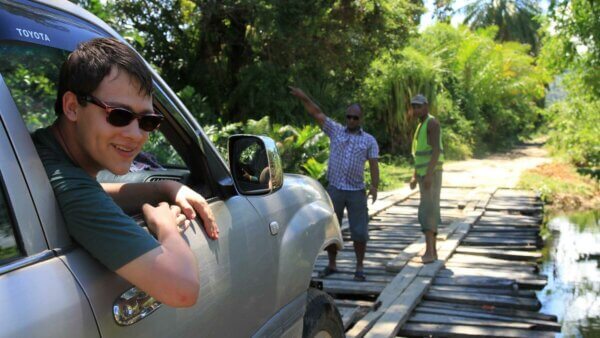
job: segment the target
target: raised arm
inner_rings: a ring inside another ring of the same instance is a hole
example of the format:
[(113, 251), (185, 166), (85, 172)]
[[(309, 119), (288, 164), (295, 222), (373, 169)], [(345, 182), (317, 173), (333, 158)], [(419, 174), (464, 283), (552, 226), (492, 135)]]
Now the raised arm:
[(300, 99), (305, 108), (311, 116), (313, 116), (319, 125), (319, 126), (323, 126), (327, 118), (327, 117), (318, 106), (318, 105), (311, 100), (300, 88), (289, 86), (291, 94), (296, 97)]

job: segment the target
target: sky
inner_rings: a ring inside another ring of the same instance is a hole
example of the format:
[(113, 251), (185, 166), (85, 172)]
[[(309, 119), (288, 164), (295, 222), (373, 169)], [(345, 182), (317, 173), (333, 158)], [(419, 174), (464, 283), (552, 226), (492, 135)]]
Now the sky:
[[(434, 7), (434, 0), (424, 0), (425, 6), (427, 10), (421, 17), (421, 22), (419, 28), (420, 32), (421, 31), (435, 22), (432, 18), (432, 15)], [(468, 4), (477, 1), (475, 0), (455, 0), (453, 7), (456, 11), (457, 10)], [(453, 16), (451, 21), (453, 25), (457, 25), (461, 23), (464, 19), (464, 15), (459, 13)], [(549, 4), (549, 0), (537, 0), (540, 4), (543, 13), (546, 13)]]

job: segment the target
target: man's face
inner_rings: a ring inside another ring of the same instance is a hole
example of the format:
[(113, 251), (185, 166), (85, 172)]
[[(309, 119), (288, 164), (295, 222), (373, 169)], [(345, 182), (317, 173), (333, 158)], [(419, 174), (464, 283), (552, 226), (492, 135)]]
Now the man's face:
[(348, 108), (346, 112), (346, 127), (351, 131), (355, 131), (359, 129), (361, 125), (362, 121), (362, 113), (360, 109), (357, 105), (353, 105), (349, 107)]
[(413, 103), (412, 105), (411, 103), (411, 108), (413, 117), (417, 118), (421, 118), (427, 115), (428, 113), (428, 111), (427, 104), (419, 104)]
[[(138, 119), (133, 119), (127, 126), (119, 127), (111, 125), (107, 120), (106, 110), (92, 103), (88, 103), (84, 106), (79, 106), (78, 116), (76, 124), (76, 133), (84, 163), (78, 163), (85, 168), (91, 168), (95, 171), (106, 169), (117, 175), (122, 175), (127, 173), (134, 158), (141, 150), (148, 137), (148, 132), (140, 129)], [(102, 81), (96, 90), (91, 94), (96, 98), (112, 107), (122, 107), (139, 114), (149, 114), (153, 112), (152, 98), (141, 93), (138, 84), (125, 72), (114, 67)]]

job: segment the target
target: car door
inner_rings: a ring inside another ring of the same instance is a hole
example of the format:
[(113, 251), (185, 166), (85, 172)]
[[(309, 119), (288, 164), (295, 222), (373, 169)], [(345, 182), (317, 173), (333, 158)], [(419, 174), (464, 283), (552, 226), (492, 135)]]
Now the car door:
[[(5, 65), (4, 71), (10, 74), (11, 89), (2, 80), (3, 102), (7, 108), (2, 112), (11, 125), (8, 133), (11, 138), (27, 184), (32, 188), (30, 202), (39, 212), (39, 221), (51, 249), (56, 252), (66, 271), (71, 271), (89, 300), (97, 321), (99, 331), (103, 336), (118, 337), (142, 336), (146, 337), (193, 336), (219, 337), (226, 336), (248, 336), (258, 330), (277, 310), (272, 301), (275, 283), (272, 241), (268, 226), (245, 196), (234, 194), (225, 198), (211, 191), (216, 185), (212, 170), (217, 170), (213, 164), (186, 169), (191, 176), (206, 177), (198, 189), (207, 196), (220, 229), (220, 238), (215, 241), (208, 239), (198, 222), (183, 234), (199, 261), (201, 286), (199, 302), (190, 309), (176, 309), (163, 306), (144, 318), (129, 325), (120, 325), (115, 321), (113, 307), (118, 299), (131, 289), (131, 285), (106, 269), (70, 240), (46, 175), (29, 135), (35, 128), (43, 127), (52, 121), (52, 91), (37, 91), (29, 86), (21, 86), (15, 72)], [(214, 151), (212, 147), (200, 145), (208, 140), (199, 138), (165, 93), (157, 89), (157, 105), (171, 117), (166, 123), (174, 123), (181, 134), (188, 136), (186, 140), (171, 139), (186, 160), (204, 156), (203, 151)], [(50, 81), (56, 78), (57, 65), (51, 66), (50, 62), (60, 62), (61, 53), (57, 53), (53, 48), (17, 43), (10, 55), (12, 62), (20, 55), (45, 59), (44, 67), (36, 67), (26, 63), (16, 66), (16, 70), (28, 69), (28, 77)], [(222, 177), (227, 175), (227, 171), (217, 174)]]
[(22, 171), (13, 151), (13, 144), (6, 135), (5, 127), (10, 128), (11, 124), (4, 116), (12, 108), (7, 100), (8, 92), (0, 75), (0, 315), (0, 337), (63, 337), (68, 336), (91, 337), (100, 337), (89, 303), (76, 280), (68, 269), (53, 251), (49, 250), (34, 206), (28, 188), (23, 176)]

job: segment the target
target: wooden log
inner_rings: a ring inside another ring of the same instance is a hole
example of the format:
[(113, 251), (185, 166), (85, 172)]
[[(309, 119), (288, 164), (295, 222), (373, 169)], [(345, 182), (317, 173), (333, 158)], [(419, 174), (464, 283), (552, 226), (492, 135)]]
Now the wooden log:
[(513, 337), (518, 338), (543, 337), (554, 338), (555, 332), (535, 331), (521, 329), (501, 328), (460, 325), (433, 324), (417, 323), (408, 323), (399, 331), (399, 335), (404, 336), (432, 336), (455, 337)]
[(423, 297), (428, 300), (439, 301), (444, 301), (467, 304), (482, 305), (488, 305), (498, 307), (507, 307), (525, 310), (538, 310), (541, 306), (540, 302), (536, 299), (532, 299), (523, 297), (516, 297), (504, 295), (495, 295), (484, 293), (476, 293), (448, 292), (430, 291)]

